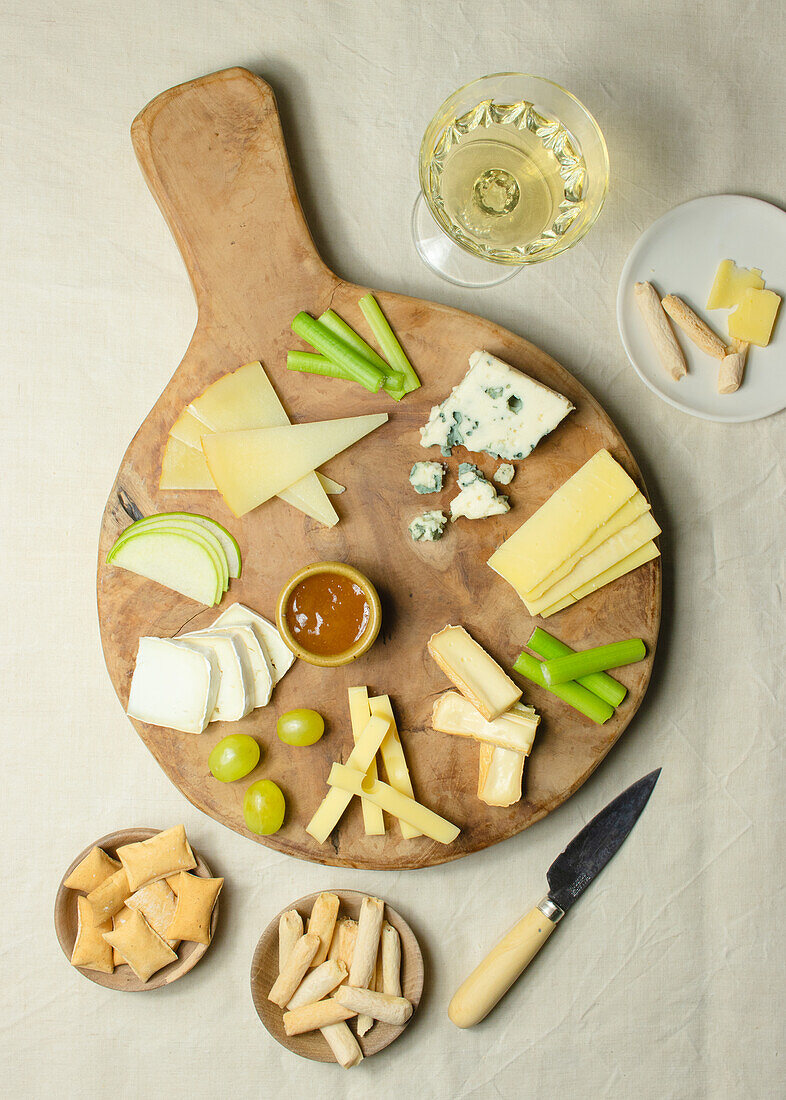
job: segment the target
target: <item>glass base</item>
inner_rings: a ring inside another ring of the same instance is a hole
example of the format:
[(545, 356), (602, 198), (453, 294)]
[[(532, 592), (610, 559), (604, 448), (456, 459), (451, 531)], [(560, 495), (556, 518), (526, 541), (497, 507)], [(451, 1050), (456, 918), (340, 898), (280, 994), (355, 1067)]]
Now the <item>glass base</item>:
[(414, 204), (411, 223), (413, 239), (420, 258), (431, 270), (442, 278), (456, 285), (474, 288), (490, 287), (505, 282), (519, 273), (519, 265), (496, 264), (474, 256), (452, 241), (434, 219), (421, 191)]

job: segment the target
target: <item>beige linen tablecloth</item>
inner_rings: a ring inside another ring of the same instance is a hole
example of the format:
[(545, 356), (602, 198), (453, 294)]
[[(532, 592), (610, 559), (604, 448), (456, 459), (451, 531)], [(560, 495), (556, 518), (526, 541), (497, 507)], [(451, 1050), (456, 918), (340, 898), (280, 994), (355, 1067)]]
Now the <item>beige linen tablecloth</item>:
[[(776, 0), (637, 3), (630, 0), (431, 0), (377, 4), (320, 0), (137, 0), (119, 3), (0, 0), (2, 447), (4, 625), (0, 661), (3, 680), (0, 1088), (8, 1097), (217, 1097), (480, 1098), (540, 1096), (650, 1100), (784, 1096), (784, 782), (782, 722), (784, 415), (744, 425), (707, 424), (669, 408), (643, 386), (626, 360), (617, 333), (614, 296), (622, 262), (641, 231), (671, 206), (701, 194), (732, 191), (783, 201), (786, 22)], [(523, 334), (560, 359), (603, 403), (634, 449), (663, 528), (665, 616), (652, 687), (636, 721), (593, 778), (562, 808), (520, 837), (459, 862), (419, 872), (385, 874), (334, 870), (291, 860), (241, 838), (191, 808), (158, 768), (124, 716), (104, 669), (95, 610), (95, 548), (103, 505), (126, 445), (183, 355), (196, 314), (179, 256), (135, 164), (127, 129), (138, 109), (170, 85), (238, 63), (265, 75), (277, 92), (304, 207), (326, 262), (351, 280), (465, 307)], [(501, 69), (536, 72), (564, 84), (589, 105), (607, 134), (612, 166), (611, 192), (601, 220), (580, 247), (495, 289), (473, 293), (443, 283), (420, 265), (408, 235), (420, 136), (433, 111), (450, 91), (474, 77)], [(357, 888), (390, 898), (421, 937), (427, 965), (427, 992), (412, 1026), (390, 1050), (350, 1073), (300, 1060), (273, 1042), (256, 1018), (249, 992), (249, 966), (256, 940), (272, 915), (296, 896), (331, 887)], [(70, 969), (53, 935), (52, 908), (57, 882), (73, 855), (96, 836), (130, 824), (163, 826), (180, 821), (225, 881), (219, 938), (196, 971), (169, 989), (135, 997), (100, 989)], [(635, 834), (487, 1025), (462, 1033), (446, 1019), (448, 998), (469, 968), (542, 892), (546, 866), (580, 826), (626, 784), (660, 764), (664, 774)]]

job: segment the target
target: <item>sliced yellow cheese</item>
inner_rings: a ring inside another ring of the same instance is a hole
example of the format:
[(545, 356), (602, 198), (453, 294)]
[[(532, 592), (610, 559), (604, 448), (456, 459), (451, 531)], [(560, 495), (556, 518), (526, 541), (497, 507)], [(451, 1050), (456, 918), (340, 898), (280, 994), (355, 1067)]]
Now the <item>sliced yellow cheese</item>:
[(604, 524), (593, 534), (581, 548), (529, 592), (525, 594), (526, 600), (536, 601), (555, 584), (570, 573), (581, 560), (612, 536), (628, 526), (650, 509), (650, 505), (641, 492), (636, 492), (632, 498), (627, 502)]
[[(371, 714), (367, 688), (362, 685), (348, 688), (350, 719), (353, 739), (356, 744), (369, 721)], [(384, 835), (385, 829), (383, 814), (379, 807), (362, 798), (362, 808), (365, 831), (366, 835)], [(377, 778), (376, 760), (373, 759), (366, 773), (373, 779)]]
[[(620, 561), (572, 593), (570, 602), (574, 602), (608, 584), (659, 556), (659, 551), (654, 542), (648, 542), (642, 547)], [(540, 612), (542, 617), (548, 617), (568, 605), (563, 601), (548, 608)]]
[(215, 490), (215, 484), (212, 479), (203, 453), (192, 448), (171, 435), (165, 445), (158, 488), (162, 490)]
[(378, 780), (373, 781), (351, 767), (334, 763), (328, 778), (328, 784), (334, 789), (338, 789), (353, 795), (363, 796), (373, 801), (388, 813), (411, 825), (421, 833), (442, 844), (449, 844), (459, 835), (460, 829), (426, 807), (396, 790), (391, 786)]
[[(203, 433), (238, 431), (256, 428), (289, 426), (290, 421), (261, 363), (256, 361), (220, 378), (203, 392), (188, 408), (190, 415), (205, 426)], [(288, 503), (312, 518), (330, 527), (338, 523), (338, 517), (315, 473), (307, 473), (302, 479), (277, 494)]]
[(729, 333), (732, 338), (763, 347), (769, 343), (778, 310), (782, 299), (771, 290), (755, 289), (748, 289), (743, 294), (737, 309), (728, 316)]
[(543, 609), (550, 607), (568, 595), (572, 595), (584, 585), (614, 566), (645, 544), (659, 535), (661, 530), (650, 512), (646, 512), (632, 523), (609, 538), (589, 554), (582, 558), (570, 573), (555, 585), (546, 591), (540, 599), (535, 601), (524, 601), (531, 616), (540, 614)]
[(480, 745), (480, 759), (478, 793), (478, 798), (489, 806), (506, 807), (520, 801), (522, 793), (522, 784), (525, 754), (490, 744), (483, 741)]
[(445, 674), (488, 721), (492, 721), (518, 701), (522, 692), (492, 657), (471, 637), (463, 627), (449, 625), (428, 640), (429, 652)]
[(567, 561), (638, 491), (635, 483), (606, 449), (597, 452), (542, 505), (490, 558), (488, 564), (523, 596)]
[[(380, 752), (389, 784), (394, 788), (410, 798), (414, 798), (414, 793), (408, 768), (389, 697), (385, 695), (369, 699), (371, 714), (382, 718), (389, 722), (389, 729), (380, 747)], [(402, 835), (405, 839), (411, 839), (422, 834), (407, 822), (399, 821)]]
[(492, 722), (487, 722), (471, 703), (457, 692), (445, 692), (434, 704), (432, 715), (432, 725), (435, 730), (458, 736), (471, 738), (527, 755), (530, 752), (540, 719), (533, 708), (517, 703)]
[(317, 471), (316, 476), (325, 492), (329, 495), (341, 495), (345, 490), (345, 486), (343, 486), (326, 475), (325, 475)]
[(242, 516), (295, 483), (387, 421), (387, 413), (381, 413), (326, 421), (208, 435), (201, 440), (211, 475), (227, 504), (236, 516)]
[[(306, 827), (306, 831), (320, 843), (324, 843), (337, 824), (350, 802), (354, 792), (331, 788)], [(354, 746), (346, 762), (346, 768), (357, 769), (362, 780), (372, 763), (385, 735), (388, 731), (389, 723), (383, 718), (375, 717), (370, 719)]]
[(737, 266), (731, 259), (725, 259), (719, 264), (707, 304), (707, 309), (731, 308), (739, 304), (746, 289), (764, 289), (764, 280), (760, 269), (748, 269)]
[(170, 429), (169, 436), (177, 439), (188, 446), (201, 452), (201, 438), (207, 431), (206, 425), (195, 416), (187, 407), (182, 412)]

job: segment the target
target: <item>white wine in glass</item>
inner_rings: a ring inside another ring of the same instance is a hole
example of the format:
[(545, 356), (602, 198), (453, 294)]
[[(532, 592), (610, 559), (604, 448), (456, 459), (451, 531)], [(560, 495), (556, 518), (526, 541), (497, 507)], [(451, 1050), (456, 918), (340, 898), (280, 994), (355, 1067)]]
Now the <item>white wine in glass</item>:
[(419, 168), (421, 191), (413, 215), (413, 236), (419, 253), (426, 264), (447, 280), (466, 286), (492, 286), (512, 276), (525, 264), (539, 262), (562, 253), (583, 237), (600, 213), (608, 186), (609, 166), (605, 142), (596, 121), (572, 95), (552, 82), (523, 74), (507, 73), (485, 77), (463, 87), (445, 102), (429, 124), (421, 146)]

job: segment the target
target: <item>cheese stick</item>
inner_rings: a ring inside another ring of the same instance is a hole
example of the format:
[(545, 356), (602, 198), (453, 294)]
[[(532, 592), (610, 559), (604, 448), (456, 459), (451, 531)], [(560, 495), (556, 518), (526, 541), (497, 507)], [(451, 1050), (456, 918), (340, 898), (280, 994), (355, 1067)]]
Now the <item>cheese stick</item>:
[(293, 996), (309, 967), (310, 963), (320, 946), (320, 940), (317, 935), (306, 933), (297, 942), (292, 949), (283, 968), (280, 972), (268, 995), (269, 1000), (283, 1008)]
[(740, 386), (743, 379), (747, 356), (750, 345), (746, 341), (733, 340), (728, 352), (720, 362), (717, 387), (719, 394), (726, 394), (735, 392)]
[(334, 990), (347, 977), (348, 971), (344, 963), (335, 961), (327, 961), (308, 973), (301, 982), (295, 993), (286, 1006), (287, 1010), (292, 1010), (321, 1000)]
[[(369, 704), (368, 690), (366, 686), (348, 687), (348, 697), (350, 716), (350, 721), (354, 743), (358, 741), (371, 716)], [(366, 835), (384, 835), (385, 831), (384, 818), (381, 809), (362, 798), (361, 805)], [(366, 773), (373, 779), (377, 778), (376, 758), (371, 761)]]
[(363, 1055), (359, 1044), (346, 1023), (342, 1021), (335, 1024), (324, 1026), (319, 1030), (328, 1043), (339, 1065), (343, 1068), (351, 1068), (363, 1060)]
[(373, 977), (382, 926), (384, 910), (384, 902), (377, 898), (363, 897), (357, 927), (357, 937), (348, 979), (348, 983), (354, 986), (368, 987)]
[(381, 938), (382, 984), (376, 986), (377, 990), (396, 997), (401, 996), (400, 970), (401, 966), (401, 946), (399, 934), (394, 927), (385, 921), (383, 925)]
[[(338, 822), (351, 801), (352, 795), (350, 791), (331, 789), (320, 804), (305, 830), (320, 843), (324, 843)], [(371, 717), (347, 759), (346, 766), (357, 770), (365, 775), (374, 759), (379, 748), (389, 728), (389, 722), (379, 717)]]
[(279, 921), (279, 972), (283, 969), (287, 958), (295, 944), (303, 934), (303, 922), (299, 913), (295, 910), (291, 910), (282, 914)]
[(346, 985), (338, 988), (333, 999), (346, 1008), (356, 1013), (363, 1012), (377, 1020), (397, 1026), (405, 1024), (412, 1015), (413, 1006), (407, 999), (358, 987)]
[(334, 930), (339, 907), (339, 899), (335, 894), (326, 892), (319, 895), (314, 904), (308, 923), (308, 932), (319, 936), (320, 946), (310, 965), (313, 969), (323, 963), (327, 957)]
[(660, 296), (650, 282), (638, 282), (634, 288), (636, 301), (658, 355), (663, 365), (672, 378), (677, 382), (688, 373), (686, 361), (667, 316), (661, 304)]
[[(389, 696), (385, 695), (368, 700), (372, 716), (377, 716), (389, 721), (390, 727), (380, 746), (380, 752), (388, 782), (392, 787), (407, 796), (414, 799), (414, 791), (400, 738), (395, 721)], [(423, 834), (417, 829), (399, 819), (399, 827), (404, 839), (412, 839)]]
[(289, 1036), (320, 1029), (349, 1019), (357, 1014), (355, 1010), (342, 1005), (333, 998), (329, 998), (293, 1010), (284, 1012), (283, 1019), (285, 1032)]
[(520, 801), (522, 794), (522, 786), (523, 772), (526, 756), (521, 753), (493, 745), (487, 742), (480, 742), (480, 753), (478, 798), (489, 806), (506, 807)]
[(726, 354), (726, 345), (694, 311), (678, 296), (670, 294), (663, 298), (661, 303), (664, 310), (683, 331), (694, 344), (707, 354), (718, 359), (723, 359)]
[(333, 764), (328, 779), (328, 785), (359, 796), (362, 794), (374, 801), (390, 814), (412, 825), (430, 838), (440, 843), (447, 844), (452, 843), (460, 833), (460, 829), (423, 805), (397, 791), (391, 786), (378, 780), (373, 782), (354, 769), (343, 765)]

